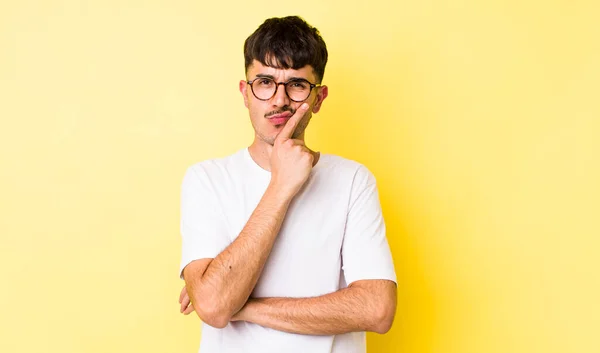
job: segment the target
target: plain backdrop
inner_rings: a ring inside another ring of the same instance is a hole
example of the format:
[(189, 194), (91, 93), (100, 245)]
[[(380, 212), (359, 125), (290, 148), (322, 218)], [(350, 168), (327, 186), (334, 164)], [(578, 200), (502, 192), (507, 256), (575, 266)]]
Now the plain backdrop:
[(376, 175), (399, 282), (398, 311), (393, 329), (385, 335), (368, 334), (368, 352), (437, 353), (536, 353), (599, 352), (600, 236), (600, 6), (597, 1), (481, 0), (445, 1), (226, 1), (156, 0), (24, 1), (1, 1), (0, 10), (0, 352), (94, 353), (117, 352), (196, 352), (200, 335), (198, 317), (179, 315), (179, 192), (186, 167), (201, 160), (228, 155), (250, 144), (254, 134), (237, 87), (244, 77), (242, 42), (269, 16), (300, 15), (321, 31), (331, 54), (323, 82), (331, 93), (307, 130), (307, 143), (321, 152), (338, 154), (365, 164)]

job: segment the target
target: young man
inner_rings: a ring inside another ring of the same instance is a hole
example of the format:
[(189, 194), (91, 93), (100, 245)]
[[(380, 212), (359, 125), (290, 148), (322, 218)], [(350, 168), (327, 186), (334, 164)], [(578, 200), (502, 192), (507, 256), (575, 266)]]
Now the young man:
[(256, 134), (252, 145), (224, 158), (203, 161), (188, 168), (182, 183), (181, 218), (182, 250), (181, 275), (186, 284), (180, 295), (181, 311), (186, 314), (195, 311), (203, 322), (200, 353), (257, 352), (320, 352), (350, 353), (366, 351), (365, 331), (384, 333), (392, 326), (396, 305), (396, 279), (374, 177), (363, 165), (337, 156), (313, 151), (304, 143), (305, 131), (313, 113), (317, 113), (328, 94), (328, 87), (321, 85), (328, 54), (325, 44), (318, 31), (296, 16), (267, 19), (245, 42), (244, 49), (247, 80), (240, 81), (239, 88)]

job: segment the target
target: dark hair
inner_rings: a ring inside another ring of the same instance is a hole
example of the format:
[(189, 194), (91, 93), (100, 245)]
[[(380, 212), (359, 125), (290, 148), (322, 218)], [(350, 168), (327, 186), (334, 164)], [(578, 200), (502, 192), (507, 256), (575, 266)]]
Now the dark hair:
[(255, 59), (264, 65), (280, 69), (298, 69), (308, 65), (312, 65), (319, 84), (322, 81), (328, 57), (326, 45), (318, 30), (298, 16), (287, 16), (289, 17), (267, 19), (255, 32), (246, 39), (244, 46), (245, 67), (246, 71)]

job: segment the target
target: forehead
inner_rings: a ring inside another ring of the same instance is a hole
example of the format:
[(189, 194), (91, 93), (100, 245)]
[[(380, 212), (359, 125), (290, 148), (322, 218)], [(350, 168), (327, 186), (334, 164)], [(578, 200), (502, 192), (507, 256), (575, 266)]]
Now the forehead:
[(253, 62), (248, 68), (247, 75), (249, 79), (253, 78), (257, 75), (269, 75), (274, 77), (278, 80), (285, 80), (289, 78), (304, 78), (311, 82), (314, 82), (316, 77), (315, 76), (314, 70), (311, 65), (307, 65), (301, 68), (297, 69), (288, 69), (276, 68), (269, 66), (264, 65), (257, 60), (253, 60)]

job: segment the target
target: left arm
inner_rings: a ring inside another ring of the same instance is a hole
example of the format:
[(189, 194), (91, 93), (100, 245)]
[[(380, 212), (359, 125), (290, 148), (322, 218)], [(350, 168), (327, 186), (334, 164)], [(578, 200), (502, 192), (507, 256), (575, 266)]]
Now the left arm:
[(394, 319), (396, 306), (396, 285), (393, 281), (385, 280), (361, 280), (353, 283), (347, 288), (318, 297), (306, 298), (265, 298), (249, 299), (244, 308), (233, 317), (231, 321), (246, 321), (281, 331), (298, 334), (321, 335), (333, 335), (359, 331), (370, 331), (382, 334), (387, 332), (391, 327)]
[[(350, 283), (348, 287), (329, 294), (311, 298), (249, 298), (244, 307), (232, 317), (230, 321), (247, 321), (277, 330), (300, 334), (331, 335), (357, 331), (368, 331), (384, 333), (389, 330), (393, 322), (396, 308), (396, 276), (394, 270), (392, 257), (386, 237), (386, 232), (374, 176), (362, 165), (356, 172), (352, 188), (352, 194), (342, 249), (343, 270), (346, 283)], [(180, 295), (181, 310), (185, 315), (194, 310), (184, 292)]]

